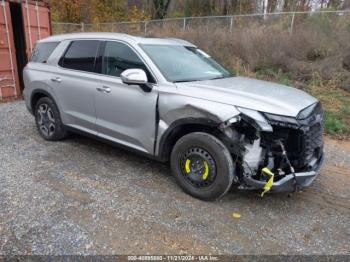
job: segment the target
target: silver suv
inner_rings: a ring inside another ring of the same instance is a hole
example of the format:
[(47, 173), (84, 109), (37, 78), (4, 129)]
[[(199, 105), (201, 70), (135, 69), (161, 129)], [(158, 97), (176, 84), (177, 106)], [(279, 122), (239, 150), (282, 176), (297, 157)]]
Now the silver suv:
[(237, 76), (226, 69), (205, 52), (188, 42), (178, 39), (168, 39), (146, 38), (114, 33), (82, 33), (53, 36), (38, 42), (31, 60), (24, 69), (25, 99), (28, 110), (34, 115), (39, 133), (44, 139), (52, 141), (63, 139), (71, 131), (79, 131), (129, 148), (161, 161), (170, 161), (171, 169), (178, 183), (184, 191), (198, 198), (207, 200), (222, 197), (234, 184), (240, 189), (253, 189), (262, 191), (289, 192), (309, 186), (319, 173), (323, 160), (323, 113), (320, 103), (313, 97), (304, 92), (288, 86)]

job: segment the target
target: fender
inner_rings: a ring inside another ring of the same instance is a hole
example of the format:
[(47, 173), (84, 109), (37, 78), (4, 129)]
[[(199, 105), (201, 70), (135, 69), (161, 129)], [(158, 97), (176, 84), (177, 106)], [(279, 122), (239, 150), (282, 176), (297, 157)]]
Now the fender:
[(154, 155), (162, 159), (166, 150), (167, 141), (173, 132), (176, 132), (183, 127), (187, 127), (191, 126), (196, 129), (216, 129), (222, 123), (240, 114), (240, 113), (234, 106), (196, 98), (179, 95), (178, 94), (160, 93), (157, 106), (157, 134), (154, 152)]
[(23, 73), (25, 89), (24, 89), (26, 105), (28, 109), (32, 114), (34, 110), (33, 105), (33, 97), (39, 93), (44, 94), (52, 99), (56, 104), (60, 112), (61, 110), (60, 104), (49, 82), (48, 76), (51, 72), (48, 70), (43, 70), (37, 65), (33, 65), (29, 63)]
[(160, 138), (159, 141), (157, 139), (158, 145), (158, 150), (157, 154), (159, 159), (165, 161), (167, 157), (167, 143), (169, 138), (171, 137), (172, 133), (177, 132), (184, 128), (192, 126), (193, 127), (204, 129), (208, 129), (212, 128), (213, 129), (217, 127), (217, 123), (209, 119), (201, 118), (192, 118), (188, 117), (190, 118), (185, 118), (179, 119), (173, 122), (164, 132)]
[(30, 104), (30, 108), (28, 108), (29, 111), (33, 114), (34, 114), (34, 110), (33, 99), (37, 94), (43, 94), (51, 99), (56, 103), (57, 107), (58, 107), (57, 103), (54, 97), (47, 91), (43, 89), (39, 89), (41, 88), (37, 89), (36, 89), (32, 92), (31, 93), (29, 99)]

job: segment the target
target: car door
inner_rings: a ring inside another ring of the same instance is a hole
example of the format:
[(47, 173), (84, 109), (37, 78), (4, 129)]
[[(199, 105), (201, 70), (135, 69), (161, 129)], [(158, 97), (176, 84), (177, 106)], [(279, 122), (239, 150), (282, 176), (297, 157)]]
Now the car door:
[(64, 124), (84, 131), (93, 134), (97, 135), (96, 124), (95, 126), (96, 118), (94, 103), (94, 94), (98, 85), (96, 81), (96, 70), (98, 70), (98, 57), (96, 56), (98, 52), (100, 41), (96, 40), (76, 40), (71, 41), (63, 55), (58, 62), (59, 65), (52, 74), (51, 81), (54, 86), (54, 91), (59, 101), (62, 119)]
[(103, 48), (102, 71), (101, 77), (99, 77), (99, 85), (95, 93), (96, 120), (96, 124), (99, 136), (141, 151), (153, 154), (155, 135), (156, 107), (158, 92), (155, 87), (151, 92), (145, 92), (137, 85), (127, 85), (122, 82), (120, 75), (125, 69), (137, 68), (145, 70), (150, 82), (155, 82), (153, 77), (140, 57), (131, 46), (125, 43), (116, 41), (106, 41)]

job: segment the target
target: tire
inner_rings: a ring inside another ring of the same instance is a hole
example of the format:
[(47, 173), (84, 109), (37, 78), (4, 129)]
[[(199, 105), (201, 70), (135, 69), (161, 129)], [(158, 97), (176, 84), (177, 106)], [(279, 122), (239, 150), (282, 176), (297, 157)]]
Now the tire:
[(235, 173), (235, 165), (229, 152), (225, 145), (217, 138), (207, 133), (195, 132), (186, 135), (180, 138), (176, 143), (171, 153), (171, 170), (177, 182), (184, 191), (185, 192), (197, 198), (204, 200), (212, 200), (220, 198), (226, 194), (231, 187)]
[(47, 97), (43, 97), (38, 100), (35, 107), (35, 115), (36, 125), (40, 135), (46, 140), (51, 141), (57, 141), (62, 139), (67, 136), (67, 132), (65, 129), (60, 117), (59, 111), (55, 103), (51, 98)]

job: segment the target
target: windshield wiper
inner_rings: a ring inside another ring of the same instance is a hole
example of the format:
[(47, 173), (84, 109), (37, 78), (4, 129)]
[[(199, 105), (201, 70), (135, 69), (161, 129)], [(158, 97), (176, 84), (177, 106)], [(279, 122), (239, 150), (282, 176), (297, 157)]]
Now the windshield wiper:
[(220, 79), (227, 78), (227, 76), (217, 76), (219, 77), (215, 77), (208, 80), (213, 80)]
[(184, 80), (177, 80), (172, 82), (174, 83), (189, 82), (198, 81), (200, 80), (194, 79), (186, 79)]
[(213, 80), (227, 78), (234, 77), (235, 75), (236, 74), (232, 74), (228, 75), (224, 75), (216, 77), (210, 79), (208, 80)]
[(219, 79), (226, 78), (234, 76), (235, 75), (231, 75), (227, 76), (218, 76), (213, 78), (205, 79), (188, 79), (176, 80), (172, 82), (174, 83), (189, 82), (199, 81), (203, 81), (214, 80)]

